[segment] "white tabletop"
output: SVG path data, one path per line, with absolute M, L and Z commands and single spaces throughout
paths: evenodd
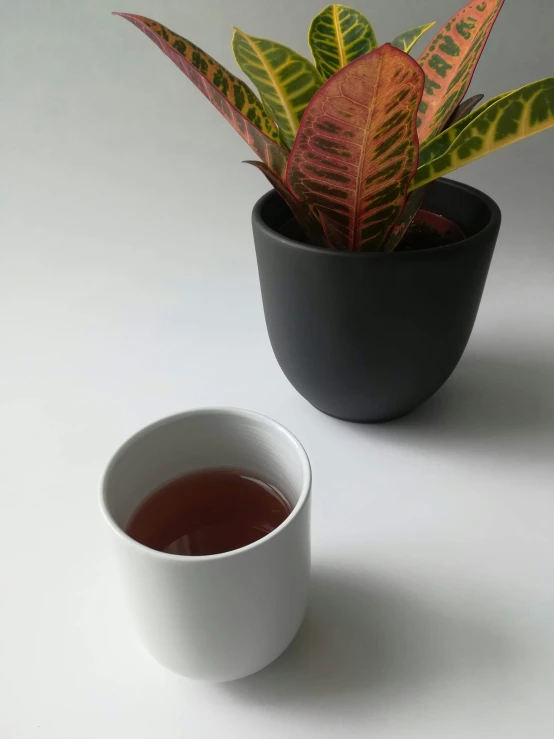
M 2 154 L 0 424 L 1 481 L 0 735 L 1 739 L 152 739 L 160 737 L 268 739 L 357 737 L 387 739 L 551 739 L 554 732 L 554 331 L 552 172 L 552 132 L 461 171 L 460 178 L 490 192 L 504 211 L 504 223 L 475 330 L 463 360 L 445 387 L 418 412 L 391 424 L 367 426 L 342 423 L 318 413 L 295 392 L 276 365 L 265 330 L 249 221 L 251 205 L 266 188 L 258 173 L 240 164 L 249 151 L 159 52 L 132 27 L 107 15 L 111 2 L 38 4 L 28 16 L 17 2 L 10 8 L 4 52 L 10 59 Z M 314 468 L 313 589 L 308 618 L 287 654 L 260 674 L 232 684 L 195 684 L 165 671 L 144 652 L 131 627 L 97 503 L 100 476 L 111 453 L 128 435 L 152 420 L 185 408 L 227 404 L 258 410 L 285 423 L 305 444 Z M 197 24 L 197 40 L 215 50 L 233 20 L 260 34 L 279 19 L 276 9 L 255 15 L 253 3 L 238 10 L 213 1 L 215 21 L 199 25 L 194 11 L 168 2 L 138 8 L 180 29 Z M 505 66 L 514 58 L 500 40 L 494 49 Z M 299 18 L 305 26 L 320 4 L 312 1 Z M 405 27 L 429 20 L 414 9 Z

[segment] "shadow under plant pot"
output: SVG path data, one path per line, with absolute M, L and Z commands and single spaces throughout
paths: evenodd
M 501 213 L 495 202 L 479 190 L 444 178 L 429 185 L 422 208 L 448 218 L 459 226 L 467 236 L 457 243 L 433 248 L 388 253 L 372 252 L 341 252 L 309 246 L 279 233 L 292 214 L 274 190 L 261 198 L 253 209 L 253 230 L 266 323 L 272 347 L 281 368 L 295 389 L 316 408 L 339 419 L 361 422 L 386 421 L 408 413 L 433 395 L 453 372 L 468 342 L 476 317 L 500 225 Z

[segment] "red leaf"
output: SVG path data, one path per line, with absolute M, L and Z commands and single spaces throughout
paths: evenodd
M 298 200 L 296 196 L 290 191 L 286 185 L 265 163 L 257 161 L 246 161 L 245 163 L 252 165 L 261 171 L 266 177 L 272 186 L 278 193 L 289 207 L 296 220 L 310 240 L 313 245 L 320 246 L 327 245 L 325 237 L 321 225 L 314 214 L 310 210 L 308 206 Z
M 442 130 L 446 122 L 467 91 L 476 66 L 504 0 L 471 0 L 468 4 L 454 15 L 436 35 L 418 60 L 426 75 L 424 92 L 420 105 L 417 125 L 420 143 Z
M 149 18 L 126 13 L 114 13 L 130 21 L 159 47 L 193 83 L 200 91 L 219 111 L 266 164 L 280 176 L 284 176 L 287 157 L 287 151 L 278 144 L 278 130 L 251 89 L 241 80 L 233 75 L 204 51 L 189 41 Z
M 336 248 L 355 250 L 378 250 L 383 243 L 406 202 L 407 188 L 417 166 L 418 144 L 415 122 L 418 104 L 421 98 L 424 76 L 418 64 L 407 54 L 388 44 L 360 57 L 333 75 L 313 97 L 304 113 L 287 166 L 287 183 L 298 199 L 316 208 L 325 231 Z
M 437 233 L 449 244 L 455 243 L 464 239 L 465 235 L 463 231 L 457 224 L 443 216 L 432 212 L 420 209 L 414 219 L 414 223 L 427 226 Z
M 423 201 L 426 188 L 423 187 L 410 193 L 403 210 L 391 229 L 390 234 L 383 248 L 384 251 L 393 251 L 398 246 L 412 222 L 416 217 Z

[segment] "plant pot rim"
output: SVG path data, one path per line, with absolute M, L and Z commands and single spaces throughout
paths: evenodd
M 457 190 L 463 190 L 479 198 L 489 210 L 489 218 L 484 227 L 474 234 L 454 243 L 421 250 L 382 252 L 362 251 L 343 251 L 313 246 L 290 238 L 284 235 L 267 225 L 262 216 L 262 211 L 267 202 L 272 198 L 278 195 L 274 188 L 262 196 L 253 207 L 252 218 L 254 226 L 267 235 L 275 242 L 287 247 L 292 247 L 320 255 L 325 254 L 332 258 L 363 259 L 397 259 L 412 260 L 422 258 L 428 258 L 431 254 L 436 255 L 459 249 L 468 245 L 481 238 L 491 238 L 498 229 L 501 221 L 501 212 L 499 207 L 493 199 L 478 189 L 464 183 L 446 178 L 438 178 L 435 183 Z

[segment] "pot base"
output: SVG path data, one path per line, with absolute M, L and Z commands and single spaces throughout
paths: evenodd
M 374 418 L 359 418 L 361 419 L 344 417 L 330 413 L 323 409 L 318 407 L 312 403 L 308 403 L 318 411 L 330 417 L 340 421 L 345 422 L 363 425 L 374 425 L 393 422 L 401 419 L 407 416 L 419 407 L 421 403 L 404 411 L 393 415 Z

